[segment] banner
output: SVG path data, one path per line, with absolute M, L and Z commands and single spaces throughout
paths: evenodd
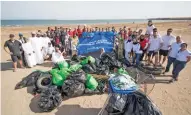
M 94 34 L 94 36 L 92 37 L 85 37 L 79 38 L 79 43 L 77 47 L 77 49 L 78 55 L 82 55 L 87 54 L 93 52 L 99 51 L 102 48 L 104 48 L 105 52 L 111 52 L 113 50 L 114 44 L 114 36 L 113 32 L 102 32 Z

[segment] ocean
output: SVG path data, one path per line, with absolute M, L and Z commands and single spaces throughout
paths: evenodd
M 111 20 L 113 19 L 110 19 L 106 20 L 1 20 L 1 25 L 2 27 L 7 26 L 28 26 L 35 25 L 33 26 L 44 25 L 48 25 L 46 26 L 51 25 L 49 26 L 54 25 L 59 25 L 76 24 L 107 24 L 124 23 L 147 23 L 148 20 L 146 19 L 119 19 L 115 20 L 117 19 Z M 153 22 L 160 22 L 173 21 L 175 20 L 156 20 Z

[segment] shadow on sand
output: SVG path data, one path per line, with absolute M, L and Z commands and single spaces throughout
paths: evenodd
M 102 108 L 83 108 L 79 105 L 62 105 L 62 106 L 57 108 L 58 111 L 54 114 L 56 115 L 97 115 L 101 109 Z
M 13 70 L 12 67 L 12 62 L 1 62 L 1 71 Z

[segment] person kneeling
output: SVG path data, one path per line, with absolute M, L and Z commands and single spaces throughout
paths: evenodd
M 63 53 L 65 52 L 61 52 L 58 46 L 55 47 L 55 52 L 52 53 L 52 61 L 54 64 L 65 60 L 63 56 Z
M 52 57 L 52 53 L 55 51 L 54 46 L 53 48 L 50 42 L 49 41 L 48 46 L 47 48 L 43 48 L 43 51 L 44 55 L 43 53 L 44 56 L 44 60 L 51 60 Z

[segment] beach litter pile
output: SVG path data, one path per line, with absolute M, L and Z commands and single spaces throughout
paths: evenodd
M 94 58 L 90 56 L 84 57 L 74 56 L 70 59 L 72 60 L 60 62 L 54 65 L 52 69 L 48 71 L 42 71 L 38 70 L 33 72 L 24 78 L 15 86 L 15 89 L 18 89 L 31 86 L 33 87 L 33 95 L 39 94 L 40 98 L 38 101 L 38 106 L 41 110 L 45 112 L 49 112 L 58 107 L 61 103 L 64 98 L 70 98 L 85 95 L 102 94 L 108 91 L 108 86 L 110 83 L 114 84 L 112 90 L 118 91 L 119 90 L 124 90 L 133 91 L 138 88 L 137 84 L 133 80 L 136 75 L 130 74 L 126 71 L 129 65 L 120 61 L 116 57 L 115 52 L 110 52 L 112 53 L 107 53 L 103 54 L 102 58 Z M 100 75 L 107 76 L 104 78 L 100 77 L 96 77 L 96 75 Z M 122 106 L 120 110 L 123 110 Z

